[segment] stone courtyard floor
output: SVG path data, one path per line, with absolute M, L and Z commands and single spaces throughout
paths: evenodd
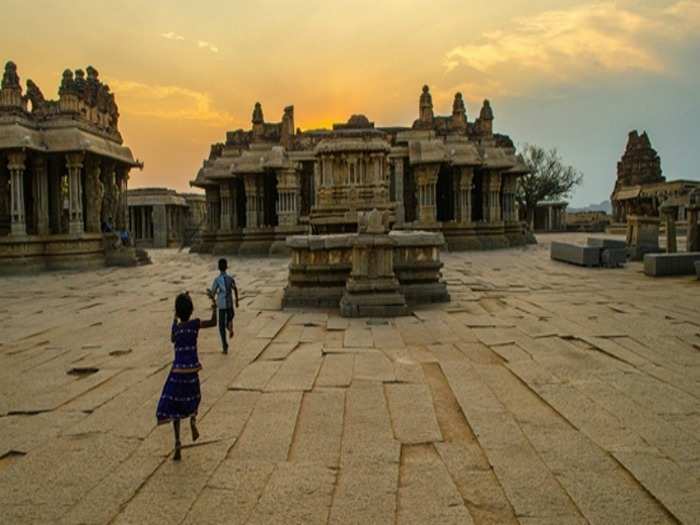
M 180 290 L 192 291 L 196 314 L 209 315 L 205 289 L 213 279 L 216 258 L 169 251 L 152 251 L 153 265 L 132 269 L 107 269 L 80 274 L 63 272 L 0 279 L 0 309 L 4 320 L 0 338 L 0 523 L 26 523 L 451 524 L 700 523 L 700 283 L 692 278 L 647 279 L 636 262 L 621 270 L 585 269 L 549 261 L 549 241 L 584 236 L 546 235 L 538 247 L 481 253 L 443 254 L 452 303 L 416 309 L 414 316 L 395 319 L 342 319 L 336 312 L 279 310 L 287 263 L 284 259 L 230 260 L 243 294 L 231 354 L 221 355 L 216 328 L 200 334 L 201 381 L 200 442 L 184 449 L 182 462 L 172 462 L 172 427 L 155 425 L 155 408 L 172 356 L 169 334 L 174 297 Z M 184 444 L 190 444 L 188 424 L 183 426 Z

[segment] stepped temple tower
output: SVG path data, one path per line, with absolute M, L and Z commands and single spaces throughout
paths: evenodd
M 64 72 L 58 91 L 59 100 L 47 100 L 33 80 L 26 80 L 26 90 L 22 88 L 15 63 L 7 62 L 0 87 L 0 271 L 33 268 L 72 268 L 104 264 L 105 256 L 101 227 L 102 221 L 109 221 L 118 229 L 128 228 L 126 192 L 130 169 L 142 166 L 123 143 L 118 127 L 119 113 L 114 95 L 93 67 Z
M 524 244 L 525 240 L 515 207 L 516 180 L 528 170 L 519 157 L 510 138 L 493 132 L 494 113 L 489 102 L 485 100 L 476 119 L 470 122 L 462 94 L 455 95 L 450 116 L 435 116 L 429 87 L 424 85 L 418 101 L 418 117 L 411 126 L 378 127 L 363 115 L 352 115 L 347 122 L 334 124 L 332 128 L 303 131 L 294 127 L 294 106 L 285 107 L 281 122 L 271 123 L 265 121 L 261 104 L 255 103 L 251 129 L 227 132 L 225 143 L 213 144 L 208 158 L 191 184 L 206 191 L 209 222 L 197 249 L 204 252 L 265 254 L 284 251 L 287 235 L 313 233 L 345 233 L 357 231 L 358 214 L 376 209 L 388 214 L 391 229 L 424 230 L 442 232 L 450 250 L 495 248 Z
M 660 157 L 652 146 L 646 131 L 641 134 L 634 130 L 629 133 L 626 147 L 622 157 L 617 166 L 617 177 L 611 199 L 613 211 L 613 220 L 618 223 L 626 223 L 629 216 L 659 217 L 659 206 L 665 202 L 669 205 L 673 203 L 678 212 L 677 220 L 685 220 L 690 190 L 700 186 L 698 181 L 680 180 L 667 181 L 662 174 Z

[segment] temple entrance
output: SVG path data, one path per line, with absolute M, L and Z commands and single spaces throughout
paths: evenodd
M 473 184 L 471 204 L 472 222 L 483 222 L 484 219 L 482 193 L 483 187 L 483 173 L 479 170 L 475 170 L 473 180 Z
M 263 178 L 263 226 L 278 226 L 278 217 L 276 207 L 278 197 L 277 184 L 277 177 L 273 174 L 267 172 Z
M 443 164 L 440 168 L 438 175 L 436 197 L 436 209 L 437 221 L 442 222 L 454 221 L 455 217 L 454 202 L 454 192 L 453 171 L 450 166 Z
M 403 175 L 404 179 L 403 190 L 404 192 L 405 222 L 412 222 L 416 221 L 417 201 L 416 197 L 417 191 L 415 177 L 413 170 L 410 166 L 407 165 Z
M 236 223 L 239 228 L 246 228 L 246 201 L 245 186 L 241 178 L 234 178 L 232 182 L 236 201 L 234 211 L 236 215 Z

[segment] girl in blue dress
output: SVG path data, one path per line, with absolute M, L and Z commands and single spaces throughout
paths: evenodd
M 174 345 L 174 360 L 159 401 L 156 414 L 158 424 L 164 424 L 172 421 L 175 435 L 175 449 L 173 460 L 181 460 L 180 420 L 189 417 L 193 441 L 198 440 L 199 434 L 196 424 L 196 417 L 201 397 L 198 373 L 201 368 L 197 352 L 197 343 L 198 333 L 201 328 L 207 328 L 216 326 L 216 304 L 212 304 L 212 316 L 210 320 L 190 319 L 193 311 L 193 303 L 188 293 L 182 293 L 177 296 L 175 303 L 175 316 L 172 327 L 171 340 Z

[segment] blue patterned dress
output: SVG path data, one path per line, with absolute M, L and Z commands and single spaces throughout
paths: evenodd
M 195 319 L 180 324 L 173 322 L 171 339 L 174 344 L 174 359 L 172 367 L 165 384 L 159 401 L 156 413 L 158 424 L 163 424 L 174 420 L 187 418 L 197 414 L 201 396 L 198 372 L 201 368 L 197 352 L 197 340 L 200 327 L 200 319 Z

